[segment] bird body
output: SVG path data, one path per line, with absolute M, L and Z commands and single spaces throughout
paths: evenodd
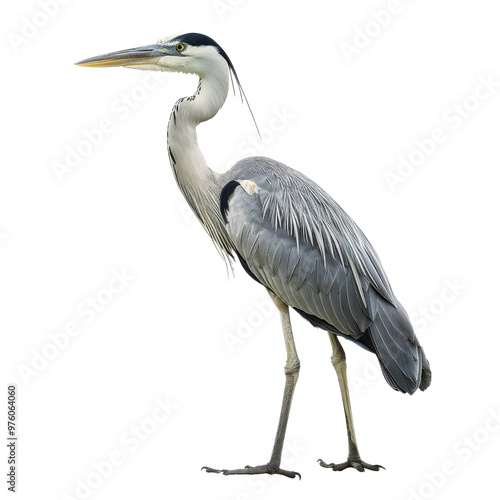
M 301 173 L 273 160 L 257 157 L 240 161 L 225 177 L 224 181 L 230 179 L 244 179 L 256 185 L 251 195 L 239 184 L 227 201 L 226 229 L 237 254 L 245 269 L 258 281 L 316 326 L 343 336 L 376 353 L 387 381 L 393 388 L 404 392 L 413 393 L 418 388 L 426 389 L 428 364 L 405 311 L 395 297 L 376 253 L 365 236 L 353 221 L 331 197 L 315 183 Z
M 178 184 L 188 203 L 224 257 L 229 260 L 236 253 L 245 269 L 259 282 L 315 325 L 355 341 L 378 356 L 386 380 L 395 389 L 412 394 L 421 384 L 423 367 L 429 367 L 405 311 L 395 298 L 378 256 L 365 236 L 354 222 L 322 188 L 301 173 L 269 158 L 253 157 L 241 160 L 227 172 L 219 174 L 209 168 L 197 144 L 196 125 L 213 117 L 224 102 L 229 74 L 222 80 L 227 84 L 221 86 L 221 79 L 206 77 L 201 78 L 194 96 L 180 99 L 174 106 L 168 125 L 168 146 L 170 162 Z M 251 181 L 256 187 L 251 194 L 240 185 L 234 187 L 230 196 L 220 197 L 228 182 Z
M 269 465 L 222 471 L 226 474 L 280 473 L 294 478 L 296 474 L 279 468 L 283 443 L 292 397 L 300 366 L 293 339 L 288 310 L 290 306 L 315 326 L 328 331 L 333 349 L 332 361 L 339 377 L 348 430 L 349 458 L 344 464 L 320 464 L 338 471 L 348 467 L 377 470 L 380 466 L 371 466 L 360 459 L 354 434 L 345 367 L 345 355 L 336 336 L 341 336 L 376 354 L 386 381 L 396 390 L 412 394 L 419 388 L 425 390 L 431 382 L 430 366 L 404 309 L 395 297 L 377 254 L 361 230 L 328 193 L 303 174 L 270 158 L 252 157 L 241 160 L 227 172 L 218 173 L 209 168 L 197 142 L 196 128 L 200 123 L 213 118 L 225 102 L 229 87 L 229 78 L 235 78 L 243 100 L 244 94 L 231 61 L 222 48 L 211 38 L 193 32 L 161 40 L 154 45 L 99 56 L 77 63 L 83 65 L 126 66 L 138 69 L 160 69 L 198 74 L 200 78 L 195 94 L 176 101 L 169 120 L 167 146 L 170 163 L 181 192 L 228 265 L 237 257 L 247 273 L 267 289 L 280 311 L 287 352 L 285 395 L 273 452 Z M 210 473 L 222 470 L 206 468 Z

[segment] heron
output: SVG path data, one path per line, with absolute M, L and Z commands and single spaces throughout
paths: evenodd
M 178 99 L 171 112 L 167 129 L 168 158 L 177 184 L 193 212 L 230 268 L 237 260 L 249 276 L 264 286 L 279 311 L 286 349 L 285 386 L 276 434 L 269 463 L 233 469 L 202 468 L 208 472 L 229 475 L 278 474 L 291 478 L 300 477 L 299 472 L 281 469 L 281 458 L 292 400 L 300 369 L 290 318 L 291 308 L 314 326 L 327 332 L 332 348 L 331 360 L 339 382 L 347 430 L 348 452 L 347 460 L 338 464 L 317 460 L 321 466 L 336 471 L 353 468 L 361 472 L 368 470 L 379 471 L 383 466 L 369 464 L 361 459 L 355 434 L 346 370 L 346 355 L 339 338 L 346 339 L 375 354 L 386 381 L 394 390 L 410 394 L 427 389 L 431 382 L 430 366 L 405 310 L 395 296 L 376 252 L 362 231 L 328 193 L 304 174 L 275 160 L 259 156 L 244 158 L 223 174 L 210 169 L 197 143 L 197 126 L 215 116 L 226 101 L 231 80 L 234 92 L 238 88 L 242 100 L 248 103 L 233 63 L 220 45 L 208 36 L 198 33 L 184 33 L 161 39 L 155 44 L 117 51 L 82 60 L 77 65 L 95 67 L 116 67 L 195 74 L 200 78 L 194 95 Z

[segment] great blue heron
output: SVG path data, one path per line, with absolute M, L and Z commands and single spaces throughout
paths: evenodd
M 280 313 L 287 355 L 285 370 L 286 380 L 280 418 L 270 461 L 264 465 L 234 469 L 203 468 L 209 472 L 221 472 L 225 474 L 280 474 L 292 478 L 300 474 L 279 468 L 290 408 L 300 366 L 293 338 L 289 312 L 290 306 L 315 326 L 327 331 L 333 348 L 331 359 L 339 380 L 348 434 L 348 457 L 346 462 L 335 464 L 319 460 L 321 466 L 337 470 L 353 467 L 359 471 L 378 470 L 381 466 L 368 464 L 360 458 L 355 435 L 347 382 L 345 353 L 337 337 L 348 339 L 377 355 L 385 380 L 395 390 L 412 394 L 419 388 L 424 391 L 431 383 L 430 367 L 405 311 L 394 295 L 376 252 L 358 226 L 325 191 L 303 174 L 274 160 L 262 157 L 252 157 L 241 160 L 225 173 L 219 174 L 210 169 L 197 143 L 196 127 L 215 116 L 226 100 L 230 77 L 234 78 L 243 99 L 244 95 L 234 67 L 226 52 L 210 37 L 196 33 L 187 33 L 159 40 L 156 44 L 106 54 L 77 62 L 82 66 L 122 66 L 137 69 L 193 73 L 200 77 L 195 94 L 176 101 L 168 125 L 168 154 L 175 178 L 190 207 L 228 264 L 237 257 L 247 273 L 266 288 Z

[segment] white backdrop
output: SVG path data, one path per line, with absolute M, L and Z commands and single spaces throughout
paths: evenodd
M 201 498 L 218 500 L 332 498 L 404 499 L 463 498 L 496 488 L 500 429 L 500 403 L 498 385 L 497 258 L 500 84 L 498 8 L 493 1 L 376 0 L 321 2 L 219 0 L 170 2 L 26 0 L 5 4 L 2 17 L 2 77 L 3 154 L 0 189 L 0 280 L 3 422 L 7 419 L 7 385 L 17 384 L 17 499 Z M 233 279 L 184 201 L 172 177 L 166 150 L 166 127 L 172 103 L 196 89 L 194 76 L 76 67 L 73 62 L 110 51 L 154 43 L 158 38 L 182 31 L 199 31 L 213 37 L 224 47 L 234 63 L 263 135 L 260 143 L 248 111 L 232 94 L 218 117 L 199 127 L 199 141 L 210 165 L 220 172 L 243 156 L 264 153 L 302 171 L 326 188 L 357 222 L 378 251 L 396 293 L 410 314 L 434 372 L 430 390 L 410 397 L 389 389 L 373 356 L 352 344 L 346 346 L 355 422 L 362 459 L 386 466 L 384 472 L 334 472 L 318 467 L 317 458 L 339 463 L 347 457 L 345 423 L 327 336 L 294 314 L 292 320 L 302 368 L 293 403 L 282 466 L 302 473 L 301 481 L 278 476 L 224 477 L 200 472 L 202 466 L 235 468 L 269 461 L 284 385 L 285 350 L 278 317 L 264 291 L 238 268 Z M 5 480 L 8 447 L 0 455 Z

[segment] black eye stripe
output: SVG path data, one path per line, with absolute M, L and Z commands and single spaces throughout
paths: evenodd
M 234 72 L 234 67 L 231 61 L 226 53 L 222 48 L 217 42 L 211 38 L 205 35 L 198 33 L 187 33 L 178 37 L 179 43 L 187 44 L 187 45 L 195 47 L 204 46 L 211 46 L 215 48 L 219 53 L 226 61 L 232 72 Z

